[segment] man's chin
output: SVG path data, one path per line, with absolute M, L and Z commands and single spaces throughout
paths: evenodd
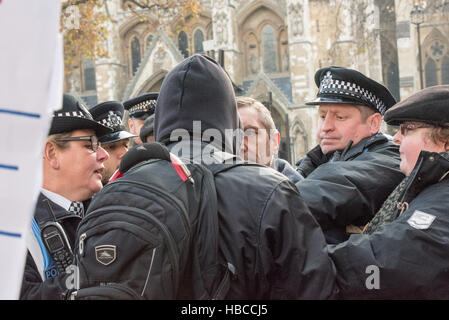
M 336 150 L 338 150 L 338 148 L 334 146 L 324 145 L 326 146 L 320 146 L 323 154 L 327 154 Z

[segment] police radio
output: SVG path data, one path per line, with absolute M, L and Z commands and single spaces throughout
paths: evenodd
M 47 199 L 45 199 L 52 215 L 55 221 L 50 221 L 46 223 L 41 229 L 41 236 L 43 243 L 55 264 L 59 272 L 60 273 L 64 273 L 67 267 L 73 263 L 73 253 L 67 237 L 65 232 L 61 225 L 57 222 L 53 211 Z

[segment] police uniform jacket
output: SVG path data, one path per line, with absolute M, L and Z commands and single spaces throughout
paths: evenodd
M 381 226 L 369 235 L 351 235 L 348 241 L 334 246 L 329 246 L 329 254 L 337 268 L 337 281 L 340 289 L 341 298 L 419 299 L 449 299 L 449 256 L 446 251 L 449 246 L 449 212 L 447 202 L 449 195 L 449 156 L 448 152 L 439 154 L 422 151 L 398 202 L 408 204 L 408 208 L 394 220 Z
M 37 300 L 42 299 L 49 300 L 55 300 L 64 299 L 68 289 L 66 283 L 67 275 L 63 274 L 43 281 L 35 262 L 30 253 L 28 251 L 22 284 L 20 299 L 30 299 Z M 57 220 L 61 225 L 65 231 L 73 251 L 75 240 L 76 229 L 81 219 L 80 217 L 67 211 L 63 208 L 56 204 L 40 193 L 36 206 L 34 217 L 40 229 L 46 222 L 54 220 L 46 201 L 48 201 L 54 213 Z
M 338 151 L 323 156 L 320 146 L 316 147 L 297 163 L 297 171 L 306 178 L 295 184 L 310 210 L 322 228 L 328 243 L 336 244 L 346 240 L 349 235 L 346 231 L 346 226 L 362 226 L 369 222 L 380 208 L 387 197 L 405 176 L 399 171 L 400 159 L 397 145 L 390 141 L 383 134 L 379 133 L 373 136 L 365 138 L 348 150 Z

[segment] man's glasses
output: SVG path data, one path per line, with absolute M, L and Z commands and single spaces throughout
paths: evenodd
M 88 136 L 72 137 L 56 139 L 56 141 L 62 141 L 60 142 L 67 141 L 89 141 L 90 143 L 90 147 L 89 147 L 93 152 L 97 152 L 98 149 L 101 145 L 99 141 L 98 142 L 98 137 L 94 135 L 90 136 Z
M 400 131 L 402 136 L 406 136 L 408 132 L 419 128 L 433 128 L 434 126 L 430 124 L 422 123 L 403 123 L 401 124 L 400 125 Z

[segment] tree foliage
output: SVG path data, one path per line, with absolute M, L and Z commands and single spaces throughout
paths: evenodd
M 64 36 L 64 56 L 66 72 L 80 65 L 81 59 L 86 58 L 96 59 L 108 57 L 108 53 L 106 43 L 109 35 L 108 33 L 107 22 L 116 22 L 109 12 L 109 7 L 111 4 L 111 0 L 64 0 L 62 4 L 61 25 Z M 183 25 L 185 17 L 196 17 L 201 10 L 199 0 L 121 0 L 122 9 L 140 17 L 141 22 L 145 22 L 151 19 L 152 23 L 157 23 L 159 27 L 171 27 L 174 20 Z M 175 26 L 175 30 L 180 30 L 181 27 Z
M 61 15 L 61 23 L 64 39 L 64 58 L 66 72 L 75 66 L 79 66 L 82 58 L 90 58 L 94 59 L 109 56 L 104 44 L 108 36 L 108 31 L 105 24 L 108 18 L 103 6 L 103 1 L 99 0 L 68 0 L 63 2 L 63 11 Z

